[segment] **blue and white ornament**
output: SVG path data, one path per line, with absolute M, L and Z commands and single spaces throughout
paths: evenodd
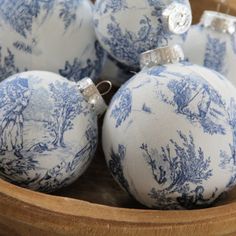
M 27 70 L 43 70 L 58 73 L 74 82 L 88 76 L 95 80 L 100 74 L 105 56 L 104 50 L 101 47 L 96 38 L 93 23 L 92 14 L 93 4 L 88 0 L 17 0 L 0 0 L 0 81 L 15 73 L 21 72 Z
M 8 181 L 21 186 L 35 190 L 46 192 L 51 192 L 60 188 L 68 185 L 77 179 L 87 168 L 96 150 L 98 136 L 97 121 L 97 115 L 103 113 L 106 108 L 106 106 L 91 80 L 87 78 L 82 80 L 77 84 L 66 79 L 54 73 L 38 71 L 30 71 L 16 74 L 0 83 L 0 98 L 1 100 L 0 113 L 0 177 Z
M 188 32 L 181 37 L 175 36 L 170 42 L 170 44 L 174 44 L 179 43 L 183 47 L 186 57 L 193 63 L 199 64 L 211 69 L 215 70 L 224 75 L 236 86 L 236 69 L 235 65 L 236 59 L 236 17 L 221 13 L 212 11 L 205 11 L 199 24 L 192 26 Z
M 109 0 L 97 0 L 95 4 L 94 18 L 95 30 L 101 44 L 112 57 L 128 66 L 139 68 L 139 54 L 151 49 L 168 44 L 168 40 L 171 34 L 181 34 L 187 31 L 191 24 L 192 18 L 191 11 L 188 0 Z
M 106 114 L 103 127 L 103 147 L 108 166 L 113 176 L 123 189 L 143 204 L 149 207 L 161 209 L 188 209 L 208 206 L 220 197 L 222 193 L 232 188 L 236 183 L 236 89 L 229 81 L 216 72 L 209 69 L 182 61 L 183 53 L 179 46 L 161 48 L 144 53 L 141 57 L 141 65 L 145 68 L 118 90 L 111 103 Z

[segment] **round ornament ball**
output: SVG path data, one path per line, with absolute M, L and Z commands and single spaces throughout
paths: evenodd
M 181 34 L 187 31 L 191 25 L 192 17 L 190 6 L 188 0 L 139 0 L 135 1 L 131 0 L 97 0 L 95 3 L 94 18 L 95 31 L 100 42 L 103 47 L 113 58 L 126 65 L 135 68 L 139 68 L 139 55 L 144 52 L 151 49 L 162 46 L 166 46 L 168 44 L 168 40 L 171 34 Z
M 221 13 L 212 11 L 205 11 L 199 23 L 195 25 L 191 26 L 188 32 L 180 37 L 179 36 L 175 36 L 170 40 L 170 44 L 174 44 L 178 43 L 183 47 L 186 57 L 190 62 L 201 65 L 214 70 L 222 74 L 228 78 L 236 86 L 236 70 L 235 66 L 236 56 L 236 17 Z
M 112 174 L 121 187 L 140 202 L 150 208 L 165 209 L 188 209 L 205 207 L 212 204 L 221 197 L 224 192 L 232 188 L 236 183 L 236 88 L 224 77 L 215 71 L 183 61 L 184 56 L 180 46 L 173 46 L 150 51 L 141 55 L 141 63 L 143 70 L 132 78 L 118 90 L 111 103 L 106 114 L 103 126 L 103 148 L 108 166 Z
M 45 0 L 0 0 L 0 7 L 0 79 L 2 80 L 13 74 L 29 70 L 43 70 L 58 73 L 72 81 L 78 81 L 85 77 L 89 77 L 95 80 L 100 74 L 105 57 L 105 53 L 96 38 L 94 29 L 92 16 L 93 6 L 89 0 L 73 0 L 69 1 L 65 0 Z
M 0 83 L 0 96 L 1 100 L 0 113 L 0 177 L 12 183 L 34 190 L 46 192 L 51 192 L 70 184 L 78 178 L 86 169 L 95 153 L 98 138 L 97 119 L 97 115 L 104 112 L 106 106 L 91 80 L 87 78 L 82 80 L 77 84 L 51 72 L 33 71 L 28 71 L 14 75 Z

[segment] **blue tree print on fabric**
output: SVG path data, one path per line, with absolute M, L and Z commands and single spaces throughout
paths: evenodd
M 29 185 L 33 182 L 37 180 L 39 176 L 37 174 L 33 177 L 29 176 L 29 171 L 34 170 L 39 167 L 39 163 L 33 157 L 29 157 L 25 158 L 19 157 L 14 159 L 6 158 L 4 156 L 4 158 L 0 158 L 0 174 L 1 178 L 5 179 L 5 180 L 14 184 L 20 184 L 21 186 L 25 186 L 25 187 Z M 15 179 L 19 180 L 17 182 L 13 181 Z M 0 156 L 1 157 L 1 153 Z
M 100 74 L 101 69 L 104 62 L 105 54 L 104 50 L 103 50 L 98 41 L 95 41 L 96 59 L 97 60 L 92 61 L 91 59 L 87 59 L 86 64 L 84 67 L 83 64 L 79 59 L 80 58 L 75 58 L 72 65 L 69 61 L 66 61 L 64 69 L 59 69 L 59 73 L 64 77 L 72 81 L 78 82 L 80 80 L 86 77 L 95 77 Z
M 164 72 L 167 70 L 166 66 L 154 66 L 156 67 L 152 67 L 152 68 L 147 70 L 147 74 L 153 76 L 159 76 Z
M 97 127 L 93 116 L 89 121 L 82 142 L 82 146 L 78 148 L 74 147 L 73 141 L 68 142 L 68 135 L 65 139 L 65 132 L 73 132 L 75 119 L 82 115 L 87 116 L 90 112 L 88 107 L 85 105 L 83 96 L 79 94 L 76 87 L 64 81 L 57 80 L 49 84 L 47 89 L 37 85 L 41 82 L 40 78 L 34 77 L 20 78 L 20 76 L 9 81 L 5 80 L 0 88 L 0 97 L 1 101 L 0 108 L 2 116 L 0 123 L 0 175 L 5 179 L 15 184 L 37 190 L 50 192 L 60 187 L 67 185 L 77 177 L 78 171 L 85 169 L 93 156 L 96 149 L 97 141 Z M 49 168 L 44 162 L 46 157 L 56 157 L 56 161 L 62 162 Z M 44 95 L 43 101 L 50 103 L 45 107 L 41 107 L 42 103 L 36 101 Z M 36 115 L 31 109 L 37 102 L 39 111 Z M 32 125 L 38 131 L 31 139 L 32 131 Z
M 96 12 L 97 12 L 101 15 L 109 12 L 111 13 L 115 13 L 119 11 L 125 10 L 127 7 L 127 5 L 126 0 L 110 0 L 106 1 L 106 3 L 104 7 L 102 7 L 102 4 L 104 4 L 104 1 L 100 1 L 97 5 L 96 8 Z
M 29 54 L 32 54 L 32 47 L 31 45 L 27 45 L 27 44 L 21 41 L 17 41 L 13 43 L 13 45 L 17 50 L 22 51 Z
M 230 169 L 232 173 L 232 174 L 236 172 L 236 102 L 234 98 L 232 98 L 230 102 L 230 104 L 228 108 L 228 122 L 231 128 L 232 132 L 233 140 L 233 144 L 230 144 L 229 146 L 230 150 L 230 154 L 225 151 L 221 150 L 220 154 L 221 158 L 221 160 L 220 167 L 223 169 Z M 230 187 L 234 186 L 236 179 L 236 174 L 234 174 L 231 178 L 227 186 L 227 187 L 232 188 Z
M 108 165 L 111 172 L 114 177 L 120 184 L 128 193 L 130 192 L 129 187 L 128 181 L 126 179 L 123 172 L 123 164 L 122 164 L 125 158 L 126 153 L 126 149 L 124 145 L 119 145 L 118 147 L 118 151 L 117 153 L 112 149 L 110 154 L 111 160 L 109 160 Z
M 37 17 L 43 9 L 44 13 L 43 21 L 46 19 L 52 9 L 54 5 L 55 0 L 29 0 L 31 1 L 21 0 L 16 1 L 14 0 L 0 0 L 0 15 L 4 21 L 8 24 L 18 33 L 25 38 L 27 38 L 27 35 L 32 32 L 32 27 L 33 19 Z
M 81 0 L 65 0 L 61 2 L 60 3 L 60 4 L 62 7 L 60 11 L 59 17 L 63 20 L 64 24 L 65 31 L 75 22 L 77 17 L 76 12 L 80 3 L 81 3 Z
M 224 124 L 219 123 L 222 119 L 226 110 L 224 101 L 219 93 L 206 81 L 201 77 L 195 74 L 185 75 L 180 73 L 168 72 L 164 72 L 167 74 L 173 75 L 180 78 L 180 80 L 173 79 L 168 82 L 167 87 L 173 94 L 172 98 L 166 96 L 162 94 L 161 90 L 158 90 L 158 95 L 162 101 L 176 108 L 176 113 L 183 115 L 192 123 L 198 122 L 206 133 L 212 134 L 220 134 L 225 135 L 225 129 Z M 197 103 L 197 108 L 193 111 L 192 102 Z M 159 82 L 156 87 L 160 87 Z
M 143 152 L 143 156 L 145 159 L 152 172 L 153 177 L 157 184 L 161 186 L 162 190 L 151 189 L 149 196 L 155 200 L 160 208 L 178 208 L 179 205 L 185 208 L 190 208 L 194 207 L 198 204 L 206 204 L 210 199 L 203 199 L 204 188 L 202 184 L 212 176 L 212 171 L 210 168 L 210 157 L 206 158 L 201 147 L 196 147 L 193 137 L 191 133 L 187 136 L 178 130 L 178 134 L 182 143 L 180 144 L 171 139 L 170 142 L 171 144 L 161 148 L 161 152 L 154 148 L 149 148 L 147 144 L 142 144 L 140 148 Z M 167 196 L 174 193 L 177 193 L 181 195 L 176 199 Z M 196 189 L 191 191 L 190 188 L 192 184 L 197 185 Z M 214 196 L 215 192 L 211 195 Z
M 120 26 L 116 21 L 115 17 L 111 16 L 111 23 L 107 25 L 107 33 L 111 36 L 108 38 L 104 36 L 102 40 L 105 45 L 109 46 L 111 51 L 115 57 L 120 58 L 123 60 L 127 61 L 130 65 L 138 67 L 138 59 L 140 54 L 148 50 L 157 46 L 166 45 L 168 36 L 163 28 L 162 24 L 158 24 L 158 28 L 153 28 L 151 21 L 147 16 L 143 16 L 143 17 L 140 21 L 140 27 L 136 35 L 134 32 L 126 30 L 123 32 Z
M 231 37 L 231 42 L 234 54 L 236 54 L 236 34 L 233 34 Z
M 7 51 L 7 55 L 3 57 L 2 52 L 2 48 L 0 45 L 0 81 L 5 79 L 14 74 L 19 72 L 19 68 L 15 66 L 15 57 L 12 52 L 8 49 Z
M 225 74 L 225 69 L 224 71 L 225 66 L 224 61 L 225 63 L 226 49 L 226 42 L 224 41 L 221 42 L 220 39 L 214 38 L 209 35 L 208 34 L 207 39 L 206 51 L 205 53 L 204 66 L 208 68 L 212 69 L 219 72 L 223 74 Z
M 119 101 L 119 103 L 115 105 L 116 106 L 112 109 L 110 117 L 116 120 L 116 128 L 118 127 L 127 119 L 131 112 L 132 106 L 132 94 L 130 89 L 128 88 L 121 88 L 116 94 L 113 98 L 113 101 Z
M 230 179 L 230 180 L 227 185 L 226 187 L 230 189 L 234 187 L 235 187 L 236 179 L 236 174 L 234 174 Z
M 66 147 L 64 140 L 64 133 L 69 130 L 73 129 L 73 120 L 81 113 L 87 112 L 83 110 L 82 103 L 85 99 L 81 96 L 79 96 L 76 87 L 72 86 L 72 87 L 65 82 L 61 83 L 57 81 L 49 85 L 52 99 L 54 99 L 54 103 L 53 118 L 51 121 L 45 122 L 45 126 L 54 138 L 52 144 L 58 147 Z

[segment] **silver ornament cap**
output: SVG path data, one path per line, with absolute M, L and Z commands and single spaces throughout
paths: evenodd
M 171 4 L 163 11 L 164 24 L 167 25 L 168 30 L 172 33 L 175 34 L 182 34 L 186 32 L 190 27 L 192 22 L 192 13 L 190 8 L 185 5 L 178 3 L 175 2 Z
M 99 117 L 101 115 L 106 111 L 107 107 L 107 106 L 102 96 L 98 90 L 96 86 L 90 78 L 86 77 L 78 82 L 77 85 L 78 86 L 80 91 L 84 96 L 86 101 L 91 105 L 92 105 L 92 108 Z
M 176 45 L 172 46 L 171 46 L 156 48 L 156 49 L 145 52 L 140 55 L 140 67 L 143 68 L 147 67 L 148 68 L 155 66 L 173 63 L 177 63 L 183 61 L 185 58 L 184 53 L 181 47 L 182 46 Z
M 221 32 L 222 33 L 226 33 L 231 35 L 235 33 L 236 31 L 236 17 L 226 14 L 214 11 L 205 11 L 202 16 L 200 22 L 200 24 L 204 26 L 206 28 L 210 28 L 215 31 Z

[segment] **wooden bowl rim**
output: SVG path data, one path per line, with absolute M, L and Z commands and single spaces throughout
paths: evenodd
M 109 228 L 111 224 L 122 228 L 127 227 L 161 227 L 169 227 L 172 229 L 180 225 L 192 225 L 196 229 L 198 224 L 201 229 L 204 225 L 212 223 L 213 225 L 221 227 L 223 223 L 233 218 L 236 219 L 236 201 L 231 203 L 211 208 L 191 211 L 167 211 L 135 209 L 130 209 L 114 207 L 92 203 L 85 201 L 75 199 L 50 195 L 36 192 L 13 185 L 0 179 L 0 204 L 5 211 L 0 212 L 1 215 L 7 218 L 13 219 L 15 216 L 15 222 L 25 222 L 27 225 L 27 218 L 22 217 L 28 211 L 30 217 L 34 216 L 47 222 L 53 215 L 56 220 L 57 217 L 66 218 L 66 222 L 72 222 L 77 225 L 88 224 L 92 227 L 94 224 Z M 230 1 L 232 11 L 236 11 L 236 4 Z M 195 4 L 200 4 L 204 1 L 195 1 Z M 62 223 L 59 219 L 57 223 L 58 224 Z M 216 2 L 216 0 L 211 0 L 212 2 Z
M 73 217 L 73 219 L 89 221 L 91 223 L 100 221 L 100 223 L 111 223 L 119 225 L 123 228 L 125 224 L 143 225 L 148 226 L 159 225 L 200 224 L 205 222 L 222 220 L 223 221 L 229 217 L 236 217 L 236 202 L 216 207 L 205 209 L 189 211 L 164 211 L 154 210 L 130 209 L 106 206 L 70 198 L 55 196 L 36 192 L 19 187 L 1 180 L 0 181 L 0 199 L 9 205 L 19 203 L 23 207 L 27 207 L 35 212 L 43 212 L 57 215 L 61 215 L 69 217 Z

